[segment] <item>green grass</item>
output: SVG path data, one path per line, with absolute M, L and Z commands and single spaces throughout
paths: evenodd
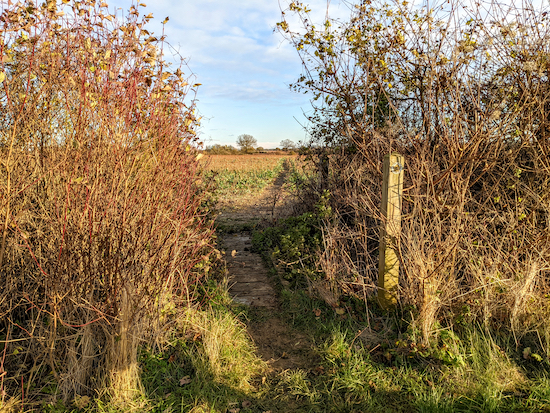
M 50 412 L 111 412 L 126 411 L 223 413 L 240 409 L 241 413 L 282 412 L 531 412 L 550 411 L 550 380 L 547 363 L 524 360 L 505 336 L 497 337 L 474 325 L 457 332 L 444 328 L 432 346 L 423 348 L 411 340 L 410 321 L 395 315 L 388 324 L 373 332 L 373 338 L 365 340 L 356 335 L 364 326 L 353 313 L 337 314 L 333 308 L 299 290 L 282 289 L 281 296 L 283 301 L 281 318 L 288 321 L 289 329 L 296 329 L 310 338 L 317 356 L 310 367 L 276 373 L 267 371 L 266 366 L 254 353 L 254 346 L 246 331 L 246 321 L 252 317 L 256 323 L 274 315 L 229 305 L 222 291 L 213 300 L 213 305 L 202 310 L 192 309 L 181 316 L 180 327 L 172 331 L 173 340 L 159 348 L 143 348 L 139 358 L 143 388 L 142 398 L 136 401 L 134 409 L 119 409 L 105 401 L 95 400 L 87 407 L 79 410 L 71 403 L 66 407 L 60 404 L 39 410 Z
M 519 411 L 524 412 L 550 411 L 550 391 L 547 364 L 534 365 L 518 359 L 516 350 L 505 339 L 492 336 L 481 329 L 473 326 L 456 333 L 449 330 L 431 347 L 416 351 L 407 337 L 407 320 L 398 320 L 391 330 L 379 335 L 380 343 L 364 341 L 357 337 L 358 328 L 363 327 L 349 315 L 344 317 L 335 313 L 333 309 L 299 291 L 287 291 L 283 292 L 285 316 L 298 329 L 309 333 L 321 358 L 321 375 L 300 371 L 285 373 L 274 390 L 285 388 L 280 398 L 289 401 L 301 401 L 299 411 L 322 412 L 505 412 Z M 321 309 L 321 317 L 316 317 L 313 309 Z
M 161 352 L 143 351 L 142 356 L 143 381 L 147 398 L 151 400 L 152 411 L 165 412 L 190 411 L 194 409 L 201 409 L 214 412 L 227 410 L 235 403 L 241 405 L 250 398 L 253 387 L 253 380 L 265 371 L 265 363 L 255 356 L 253 347 L 243 325 L 232 312 L 211 309 L 206 311 L 198 311 L 190 314 L 188 322 L 192 329 L 187 332 L 187 338 L 179 337 Z

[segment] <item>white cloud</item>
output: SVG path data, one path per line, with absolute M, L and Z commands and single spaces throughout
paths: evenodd
M 154 13 L 148 29 L 160 34 L 163 28 L 160 22 L 167 16 L 171 17 L 164 29 L 169 43 L 184 57 L 188 59 L 190 69 L 196 74 L 198 82 L 203 84 L 199 91 L 199 110 L 213 121 L 205 123 L 204 133 L 215 135 L 222 132 L 228 137 L 246 132 L 246 124 L 254 125 L 261 136 L 260 125 L 271 122 L 257 122 L 262 115 L 269 117 L 274 108 L 288 107 L 277 119 L 276 126 L 285 130 L 286 136 L 292 139 L 301 139 L 303 135 L 301 128 L 293 117 L 302 119 L 300 105 L 308 106 L 307 98 L 289 91 L 288 85 L 300 76 L 301 65 L 298 55 L 279 33 L 272 33 L 281 17 L 281 7 L 286 9 L 285 0 L 263 0 L 241 0 L 237 1 L 221 0 L 182 0 L 178 1 L 162 0 L 144 0 L 149 5 L 141 10 L 142 14 Z M 313 19 L 320 21 L 324 20 L 327 4 L 325 0 L 310 1 Z M 229 106 L 244 107 L 238 117 L 243 127 L 236 131 L 237 125 L 226 116 L 224 109 Z M 338 0 L 333 0 L 329 9 L 341 17 L 349 16 L 349 9 Z M 122 7 L 125 11 L 133 4 L 131 0 L 110 0 L 111 6 Z M 253 112 L 254 119 L 246 117 Z M 254 110 L 246 110 L 247 105 Z

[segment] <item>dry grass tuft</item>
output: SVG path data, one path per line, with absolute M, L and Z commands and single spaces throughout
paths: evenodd
M 267 370 L 267 364 L 255 354 L 251 339 L 246 330 L 246 326 L 237 320 L 232 313 L 218 312 L 212 309 L 204 311 L 198 311 L 191 309 L 186 314 L 184 325 L 186 329 L 190 329 L 200 336 L 201 351 L 194 361 L 198 372 L 212 376 L 213 380 L 224 384 L 240 391 L 247 392 L 251 390 L 251 380 Z

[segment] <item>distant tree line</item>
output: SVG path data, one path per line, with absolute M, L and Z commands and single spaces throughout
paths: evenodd
M 280 146 L 275 149 L 265 149 L 262 147 L 257 146 L 257 139 L 248 134 L 241 134 L 237 139 L 236 143 L 239 148 L 237 148 L 231 145 L 226 145 L 216 144 L 206 147 L 205 151 L 210 154 L 225 155 L 258 153 L 278 151 L 292 152 L 298 150 L 298 145 L 290 139 L 285 139 L 280 142 Z

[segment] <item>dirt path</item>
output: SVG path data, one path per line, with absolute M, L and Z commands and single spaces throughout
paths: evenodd
M 267 308 L 276 308 L 277 302 L 275 291 L 268 277 L 268 272 L 258 254 L 250 252 L 251 244 L 249 232 L 238 232 L 240 233 L 229 234 L 223 238 L 224 244 L 226 248 L 226 262 L 229 278 L 229 291 L 234 301 L 242 304 Z
M 235 302 L 250 306 L 251 319 L 248 324 L 248 330 L 256 345 L 259 353 L 275 372 L 290 369 L 311 367 L 317 357 L 313 352 L 308 338 L 292 328 L 280 317 L 280 303 L 275 286 L 275 281 L 264 264 L 261 256 L 251 251 L 251 230 L 241 230 L 271 222 L 292 213 L 291 206 L 292 202 L 284 190 L 284 183 L 289 171 L 286 167 L 271 185 L 254 198 L 248 197 L 234 200 L 223 205 L 218 221 L 221 227 L 226 229 L 225 234 L 221 237 L 228 273 L 229 292 Z
M 251 251 L 251 231 L 247 230 L 261 223 L 271 222 L 284 215 L 287 209 L 288 205 L 283 186 L 289 171 L 285 163 L 284 168 L 272 184 L 259 194 L 254 197 L 249 196 L 230 200 L 221 205 L 221 212 L 217 219 L 219 225 L 228 232 L 222 237 L 222 243 L 226 253 L 225 257 L 229 278 L 230 293 L 236 302 L 257 307 L 276 308 L 277 302 L 275 291 L 268 277 L 268 271 L 265 267 L 260 256 Z

